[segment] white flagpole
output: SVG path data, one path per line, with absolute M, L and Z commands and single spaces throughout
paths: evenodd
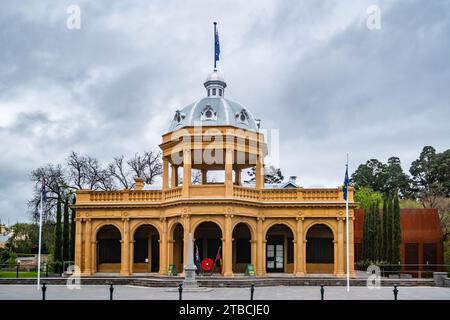
M 347 280 L 347 291 L 348 293 L 350 289 L 349 272 L 349 207 L 348 209 L 349 205 L 348 197 L 349 199 L 348 193 L 349 195 L 348 189 L 348 185 L 347 187 L 346 206 L 346 260 Z M 348 152 L 347 154 L 347 165 L 346 163 L 347 172 L 348 174 Z
M 43 205 L 43 198 L 42 189 L 41 192 L 41 199 L 40 206 L 39 225 L 39 238 L 38 253 L 38 257 L 37 276 L 37 288 L 39 291 L 40 287 L 40 279 L 41 255 L 41 251 L 42 231 L 42 225 Z

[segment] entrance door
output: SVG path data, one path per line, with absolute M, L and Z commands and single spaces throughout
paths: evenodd
M 284 272 L 284 236 L 269 236 L 267 243 L 266 258 L 266 272 Z

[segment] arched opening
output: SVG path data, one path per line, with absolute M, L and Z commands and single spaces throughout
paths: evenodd
M 251 258 L 251 232 L 248 226 L 244 223 L 240 223 L 235 226 L 233 233 L 233 251 L 232 249 L 233 257 L 233 264 L 232 262 L 233 269 L 233 273 L 245 273 L 247 265 L 252 263 Z
M 159 257 L 160 253 L 159 246 L 159 232 L 154 226 L 150 225 L 142 225 L 135 230 L 134 237 L 133 266 L 133 273 L 159 272 Z
M 213 272 L 221 272 L 222 268 L 220 262 L 222 261 L 216 261 L 216 258 L 220 249 L 220 253 L 219 253 L 221 260 L 223 259 L 222 240 L 222 233 L 220 227 L 216 223 L 212 222 L 203 222 L 195 229 L 194 238 L 195 238 L 194 245 L 194 256 L 195 258 L 197 247 L 198 249 L 200 262 L 206 258 L 210 258 L 215 262 Z M 220 264 L 220 267 L 217 265 Z
M 267 231 L 266 238 L 266 272 L 281 272 L 294 273 L 294 236 L 290 228 L 283 224 L 276 224 Z
M 112 225 L 104 225 L 97 233 L 97 272 L 120 272 L 121 260 L 121 234 L 118 228 Z
M 178 273 L 182 273 L 184 270 L 184 231 L 183 226 L 179 223 L 177 223 L 173 230 L 173 238 L 172 259 L 172 263 L 175 267 L 175 271 Z
M 334 273 L 334 245 L 333 241 L 334 239 L 332 230 L 326 225 L 322 224 L 318 224 L 311 227 L 308 231 L 306 237 L 306 268 L 308 273 Z

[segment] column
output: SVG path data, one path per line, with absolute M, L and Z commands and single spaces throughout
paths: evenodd
M 91 236 L 92 230 L 91 220 L 89 217 L 87 220 L 86 218 L 85 229 L 85 242 L 84 253 L 85 255 L 84 270 L 83 274 L 88 275 L 92 275 L 91 264 L 91 240 L 92 234 Z
M 298 217 L 297 220 L 297 224 L 295 250 L 295 265 L 296 269 L 295 270 L 295 275 L 298 276 L 305 276 L 304 262 L 305 264 L 304 247 L 304 231 L 303 222 L 304 218 L 302 217 Z
M 163 174 L 162 185 L 162 190 L 164 191 L 168 190 L 169 184 L 169 163 L 167 158 L 165 157 L 163 157 L 163 171 L 162 176 Z
M 256 189 L 260 189 L 264 188 L 264 165 L 263 160 L 262 160 L 260 155 L 257 155 L 256 166 Z
M 232 216 L 234 216 L 230 214 L 226 214 L 225 217 L 225 222 L 224 249 L 224 261 L 223 259 L 224 266 L 223 275 L 227 277 L 233 276 L 232 267 Z
M 203 169 L 201 170 L 202 184 L 207 184 L 207 171 L 206 169 Z
M 334 269 L 333 274 L 336 276 L 338 273 L 338 242 L 337 240 L 333 240 L 334 256 Z
M 349 258 L 350 256 L 349 263 L 349 272 L 351 276 L 355 276 L 354 263 L 354 215 L 353 217 L 349 217 Z
M 178 166 L 171 164 L 171 187 L 172 189 L 176 187 L 178 184 Z
M 129 252 L 130 248 L 130 237 L 129 222 L 129 218 L 124 218 L 123 220 L 122 218 L 123 224 L 123 238 L 121 241 L 121 264 L 120 275 L 130 275 L 129 267 L 130 263 L 130 256 Z
M 226 150 L 225 163 L 225 196 L 228 197 L 232 197 L 233 195 L 233 174 L 232 176 L 233 168 L 233 151 L 232 149 L 228 149 Z
M 191 182 L 191 168 L 192 170 L 191 161 L 191 150 L 187 148 L 183 150 L 183 176 L 182 191 L 182 195 L 185 199 L 189 197 L 189 189 Z
M 338 220 L 338 251 L 338 260 L 337 267 L 338 265 L 337 272 L 337 276 L 342 276 L 344 275 L 344 271 L 345 263 L 344 264 L 345 259 L 344 230 L 344 224 L 343 222 L 344 218 L 337 218 Z
M 82 222 L 80 218 L 76 218 L 76 231 L 75 250 L 75 265 L 79 267 L 81 271 L 82 259 Z
M 130 243 L 130 263 L 129 267 L 130 275 L 133 274 L 134 270 L 134 245 L 135 241 L 133 240 L 131 240 Z
M 184 266 L 187 264 L 188 260 L 188 247 L 190 228 L 190 217 L 187 215 L 183 217 L 184 221 L 183 226 L 184 235 L 183 240 L 183 268 L 182 272 L 184 273 Z
M 168 223 L 166 218 L 163 218 L 162 223 L 162 233 L 160 239 L 161 239 L 160 246 L 160 255 L 159 272 L 162 276 L 163 275 L 167 274 L 167 251 L 168 247 L 167 242 L 167 223 Z
M 265 275 L 264 268 L 264 264 L 265 262 L 263 258 L 264 251 L 263 244 L 263 225 L 262 227 L 263 218 L 258 216 L 257 221 L 257 257 L 256 270 L 256 274 L 259 276 Z
M 250 240 L 251 244 L 251 265 L 252 263 L 255 269 L 255 273 L 256 272 L 257 258 L 257 241 L 256 239 L 252 239 Z

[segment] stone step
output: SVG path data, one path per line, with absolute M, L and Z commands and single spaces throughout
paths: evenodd
M 238 278 L 209 277 L 205 279 L 205 277 L 200 277 L 196 279 L 200 287 L 250 287 L 252 283 L 256 286 L 317 286 L 321 285 L 330 286 L 346 286 L 346 280 L 341 278 L 319 277 L 266 277 Z M 123 277 L 81 277 L 81 285 L 107 285 L 112 282 L 115 285 L 129 285 L 151 287 L 176 287 L 184 279 L 180 277 L 159 277 L 155 276 L 147 278 Z M 434 279 L 389 279 L 383 278 L 381 281 L 381 286 L 434 286 Z M 30 278 L 0 278 L 0 284 L 21 285 L 29 285 L 36 284 L 36 279 Z M 69 279 L 58 277 L 56 278 L 42 278 L 40 282 L 49 285 L 65 285 Z M 350 286 L 366 286 L 366 279 L 360 278 L 354 278 L 350 280 Z

